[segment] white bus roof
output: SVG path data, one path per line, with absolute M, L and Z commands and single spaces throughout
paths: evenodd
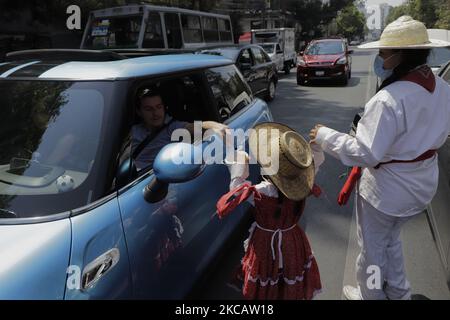
M 123 6 L 102 9 L 91 11 L 91 13 L 95 18 L 108 17 L 139 14 L 144 12 L 144 10 L 162 12 L 182 13 L 203 16 L 220 18 L 229 20 L 231 18 L 229 16 L 225 15 L 211 13 L 173 7 L 158 6 L 152 5 L 129 5 Z
M 270 32 L 287 31 L 293 31 L 296 29 L 292 28 L 274 28 L 272 29 L 252 29 L 251 32 L 259 32 L 263 33 L 266 32 Z

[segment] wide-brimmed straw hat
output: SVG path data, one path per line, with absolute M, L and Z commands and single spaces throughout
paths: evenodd
M 263 168 L 270 166 L 271 163 L 267 163 L 266 159 L 277 159 L 279 162 L 278 171 L 272 174 L 267 176 L 276 187 L 290 200 L 299 201 L 305 198 L 310 194 L 314 184 L 315 168 L 311 148 L 308 142 L 294 130 L 282 124 L 270 122 L 256 125 L 249 138 L 250 155 L 258 161 L 259 165 Z
M 364 49 L 425 49 L 437 47 L 443 47 L 450 46 L 450 42 L 434 39 L 429 39 L 428 33 L 426 27 L 422 22 L 415 20 L 409 16 L 400 16 L 398 19 L 386 26 L 381 36 L 379 41 L 372 42 L 361 45 L 357 48 Z

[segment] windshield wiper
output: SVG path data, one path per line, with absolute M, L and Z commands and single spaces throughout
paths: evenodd
M 11 211 L 4 209 L 0 209 L 0 218 L 16 218 L 18 217 L 17 214 Z

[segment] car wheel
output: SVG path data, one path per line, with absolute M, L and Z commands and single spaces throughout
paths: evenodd
M 342 81 L 340 81 L 343 86 L 346 86 L 347 85 L 349 81 L 349 77 L 347 75 L 343 75 L 345 76 L 340 80 Z
M 351 70 L 349 70 L 348 75 L 348 79 L 351 79 Z
M 276 91 L 276 85 L 274 79 L 271 79 L 268 86 L 267 91 L 266 98 L 265 100 L 269 102 L 269 101 L 273 101 L 275 99 Z
M 297 85 L 304 86 L 306 83 L 304 79 L 298 78 L 297 79 Z

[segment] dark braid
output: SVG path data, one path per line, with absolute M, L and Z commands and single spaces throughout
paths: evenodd
M 405 76 L 412 70 L 419 66 L 427 63 L 427 60 L 430 53 L 430 49 L 400 49 L 394 51 L 401 54 L 401 63 L 393 70 L 393 74 L 383 82 L 378 91 L 395 82 L 398 81 Z

